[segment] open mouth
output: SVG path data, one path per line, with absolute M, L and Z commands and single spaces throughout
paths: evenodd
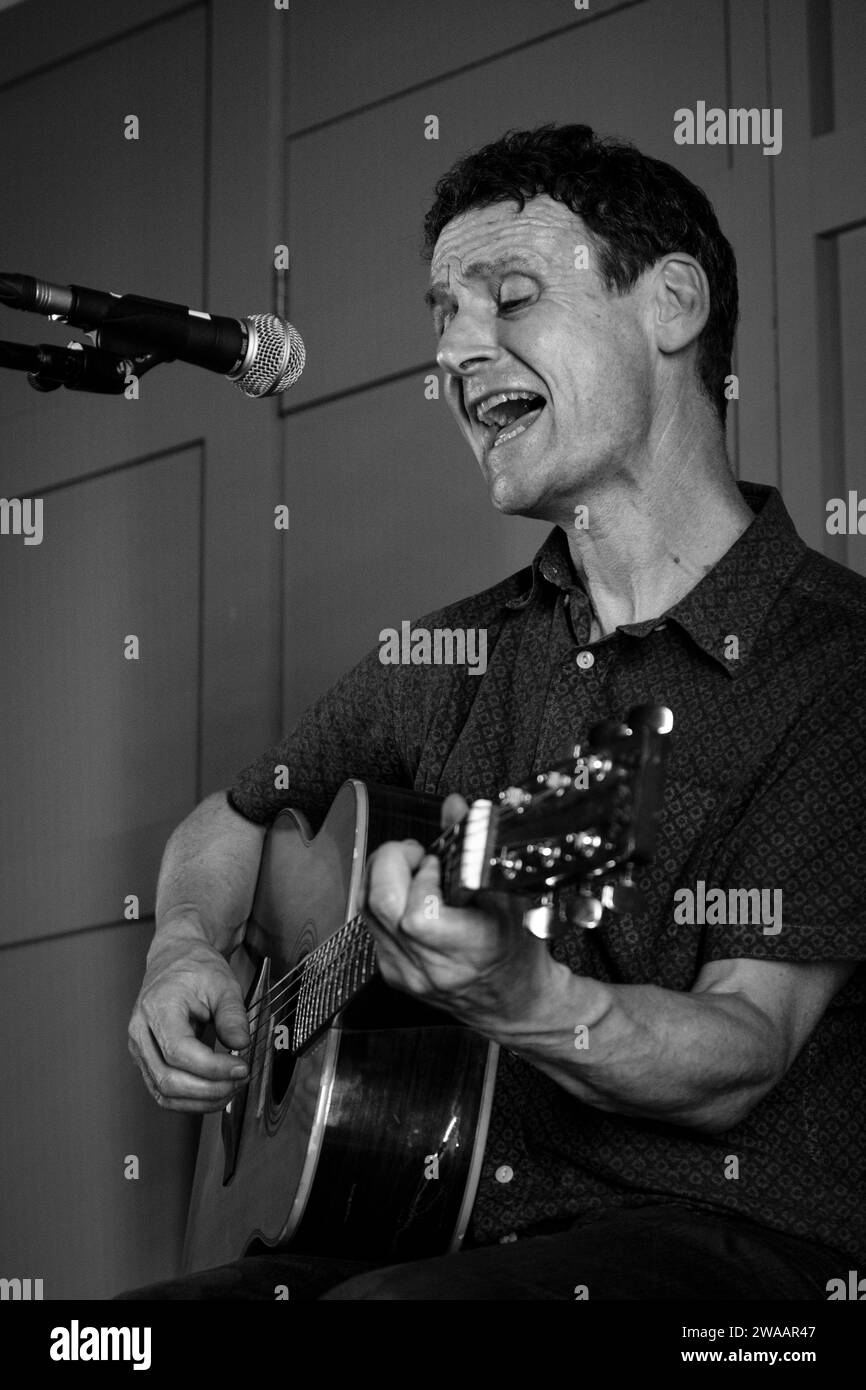
M 475 408 L 473 412 L 485 435 L 485 446 L 489 449 L 498 448 L 528 430 L 539 417 L 546 404 L 544 398 L 536 393 L 524 391 L 508 391 L 487 397 Z

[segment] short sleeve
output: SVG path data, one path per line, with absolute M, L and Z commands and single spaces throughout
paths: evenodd
M 229 802 L 244 818 L 263 824 L 271 822 L 281 809 L 289 805 L 303 810 L 315 826 L 320 823 L 341 784 L 350 776 L 395 786 L 412 786 L 412 774 L 396 732 L 403 723 L 407 698 L 400 668 L 383 666 L 375 649 L 307 710 L 290 733 L 243 769 L 227 793 Z

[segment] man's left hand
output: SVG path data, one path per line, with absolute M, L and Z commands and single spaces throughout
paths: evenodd
M 370 927 L 376 939 L 381 973 L 387 984 L 451 1013 L 460 1020 L 490 1034 L 530 1018 L 547 992 L 552 972 L 559 970 L 545 946 L 521 927 L 522 904 L 508 893 L 479 893 L 472 907 L 450 907 L 444 902 L 439 861 L 414 840 L 385 843 L 373 853 L 367 868 L 367 911 L 371 916 Z M 449 796 L 443 806 L 443 824 L 449 824 L 465 816 L 468 804 L 459 796 Z

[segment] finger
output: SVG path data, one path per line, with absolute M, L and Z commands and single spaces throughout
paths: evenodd
M 130 1050 L 138 1063 L 148 1090 L 161 1107 L 169 1109 L 189 1109 L 199 1111 L 222 1108 L 231 1098 L 241 1083 L 209 1081 L 167 1066 L 161 1057 L 155 1042 L 146 1030 L 142 1030 L 136 1039 L 130 1037 Z
M 137 1058 L 139 1062 L 139 1068 L 147 1090 L 158 1106 L 162 1109 L 177 1112 L 203 1114 L 223 1109 L 232 1096 L 211 1100 L 199 1100 L 188 1098 L 177 1098 L 163 1096 L 142 1062 Z M 134 1051 L 131 1046 L 129 1051 Z
M 449 912 L 443 898 L 440 861 L 435 856 L 426 854 L 409 884 L 403 916 L 400 925 L 401 933 L 412 942 L 425 947 L 441 945 L 443 937 L 443 920 Z
M 433 963 L 434 957 L 453 957 L 455 953 L 472 956 L 479 951 L 486 955 L 491 944 L 499 941 L 504 919 L 500 906 L 501 899 L 511 905 L 509 895 L 489 893 L 482 901 L 482 895 L 473 898 L 471 906 L 451 907 L 444 902 L 441 883 L 441 866 L 434 856 L 426 856 L 411 882 L 405 911 L 400 926 L 400 939 L 409 943 L 415 961 L 421 966 Z
M 162 1095 L 151 1071 L 151 1065 L 156 1065 L 153 1062 L 149 1063 L 141 1048 L 135 1040 L 131 1025 L 128 1040 L 129 1050 L 137 1065 L 146 1089 L 154 1101 L 162 1108 L 181 1109 L 187 1106 L 199 1108 L 207 1105 L 207 1108 L 214 1108 L 215 1103 L 190 1100 L 186 1102 L 174 1099 L 170 1100 Z M 153 1059 L 153 1053 L 149 1050 L 148 1055 Z
M 214 1081 L 242 1080 L 246 1074 L 246 1066 L 243 1060 L 222 1052 L 216 1052 L 196 1037 L 187 1003 L 170 1001 L 162 1003 L 157 1011 L 144 1008 L 145 1020 L 160 1052 L 162 1066 L 194 1076 Z M 201 1011 L 209 1017 L 209 1011 Z
M 447 829 L 451 825 L 464 819 L 469 809 L 467 801 L 458 794 L 452 793 L 443 800 L 441 811 L 441 824 L 443 829 Z
M 223 1046 L 240 1051 L 247 1049 L 250 1044 L 250 1034 L 248 1014 L 239 990 L 229 988 L 219 997 L 213 1017 L 216 1035 Z M 236 1065 L 241 1061 L 237 1058 Z
M 423 848 L 416 840 L 399 842 L 389 842 L 376 849 L 368 864 L 366 904 L 369 910 L 388 931 L 395 932 L 404 913 L 413 874 L 424 857 Z
M 377 937 L 377 962 L 379 973 L 386 984 L 396 990 L 415 996 L 422 996 L 428 994 L 429 984 L 426 973 L 414 964 L 408 951 L 395 946 L 389 937 L 384 941 Z
M 474 920 L 478 915 L 451 908 L 445 903 L 441 878 L 441 864 L 436 856 L 426 854 L 410 882 L 403 913 L 396 933 L 392 940 L 394 945 L 420 972 L 425 973 L 437 958 L 448 957 L 474 939 L 480 933 Z

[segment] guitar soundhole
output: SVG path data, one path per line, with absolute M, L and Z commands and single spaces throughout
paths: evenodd
M 270 1090 L 271 1100 L 274 1106 L 279 1106 L 283 1099 L 289 1087 L 295 1067 L 295 1058 L 289 1048 L 281 1049 L 275 1045 L 271 1071 L 271 1083 Z M 287 1020 L 290 1036 L 292 1029 L 292 1020 Z

